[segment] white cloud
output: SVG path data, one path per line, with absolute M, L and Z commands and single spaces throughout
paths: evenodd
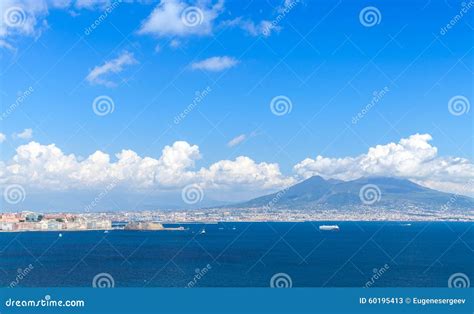
M 0 0 L 0 48 L 3 48 L 14 51 L 15 50 L 14 43 L 19 36 L 38 38 L 48 26 L 47 17 L 52 10 L 62 10 L 69 11 L 70 14 L 76 14 L 72 9 L 104 10 L 106 7 L 118 2 L 120 0 L 27 0 Z M 134 0 L 121 0 L 130 4 Z M 139 2 L 147 2 L 145 1 L 136 1 Z
M 466 187 L 474 178 L 474 164 L 463 158 L 437 156 L 437 148 L 430 145 L 431 136 L 427 134 L 417 134 L 393 143 L 371 147 L 367 153 L 356 157 L 330 158 L 319 156 L 314 159 L 306 159 L 294 166 L 295 176 L 286 176 L 281 173 L 278 163 L 257 162 L 246 156 L 240 156 L 232 160 L 221 160 L 204 167 L 197 168 L 196 163 L 201 157 L 199 147 L 180 140 L 163 148 L 160 157 L 140 156 L 132 150 L 123 150 L 113 156 L 98 150 L 84 159 L 72 154 L 67 154 L 53 144 L 43 145 L 34 141 L 18 147 L 15 154 L 10 160 L 0 163 L 0 185 L 14 183 L 45 191 L 71 191 L 98 190 L 109 184 L 114 184 L 130 193 L 156 193 L 170 191 L 179 192 L 181 188 L 189 184 L 197 184 L 206 191 L 206 195 L 213 194 L 222 197 L 223 193 L 241 193 L 240 199 L 260 195 L 286 187 L 313 175 L 348 180 L 364 176 L 389 176 L 406 178 L 426 186 L 450 192 L 471 195 L 473 191 L 466 191 Z
M 199 1 L 193 6 L 189 6 L 186 2 L 179 0 L 162 0 L 142 24 L 139 33 L 142 34 L 148 34 L 160 37 L 177 36 L 184 37 L 194 35 L 209 35 L 213 33 L 214 23 L 216 19 L 222 11 L 224 1 L 220 0 L 215 3 L 208 1 Z
M 3 143 L 6 139 L 6 138 L 5 134 L 1 133 L 0 134 L 0 143 Z
M 225 56 L 217 56 L 215 57 L 210 57 L 210 58 L 193 63 L 191 66 L 192 69 L 197 69 L 216 72 L 231 68 L 238 64 L 237 60 L 231 57 Z
M 11 42 L 11 38 L 20 36 L 37 37 L 41 34 L 42 30 L 47 27 L 47 23 L 44 18 L 48 13 L 48 4 L 44 1 L 20 0 L 2 0 L 0 3 L 0 38 L 2 42 L 1 46 L 10 50 L 13 50 L 13 46 Z
M 263 20 L 257 23 L 251 20 L 245 19 L 240 17 L 235 19 L 223 22 L 221 26 L 232 27 L 237 27 L 243 30 L 252 36 L 262 36 L 266 37 L 270 36 L 273 32 L 281 30 L 281 27 L 272 24 L 272 22 L 267 20 Z
M 201 157 L 198 146 L 182 141 L 178 141 L 170 146 L 165 146 L 159 158 L 147 157 L 141 157 L 135 152 L 131 150 L 123 150 L 112 158 L 104 152 L 96 151 L 85 159 L 81 159 L 72 154 L 67 155 L 54 145 L 42 145 L 36 142 L 32 142 L 18 147 L 16 153 L 10 161 L 0 164 L 0 184 L 17 183 L 40 189 L 53 190 L 81 190 L 99 188 L 105 184 L 116 183 L 130 191 L 138 192 L 146 190 L 158 191 L 162 190 L 179 189 L 188 184 L 197 184 L 202 187 L 211 190 L 223 189 L 258 190 L 278 189 L 295 182 L 292 178 L 285 178 L 281 173 L 277 164 L 267 163 L 258 163 L 247 157 L 241 156 L 233 160 L 222 160 L 215 163 L 206 168 L 195 169 L 195 162 Z
M 103 85 L 107 87 L 115 87 L 117 83 L 115 83 L 106 77 L 110 74 L 113 73 L 117 74 L 123 71 L 125 66 L 132 65 L 138 63 L 133 54 L 127 51 L 126 51 L 116 58 L 106 61 L 103 65 L 97 66 L 92 69 L 87 76 L 86 79 L 89 83 L 99 85 Z
M 79 9 L 82 8 L 88 9 L 92 9 L 98 7 L 103 7 L 110 6 L 112 2 L 112 0 L 77 0 L 75 3 L 75 7 Z M 68 2 L 67 0 L 63 0 L 63 2 Z M 58 0 L 60 1 L 62 0 Z
M 227 144 L 229 147 L 233 147 L 245 141 L 247 137 L 245 134 L 242 134 L 238 136 L 229 141 Z
M 18 133 L 14 133 L 13 136 L 14 138 L 25 139 L 31 139 L 33 136 L 33 130 L 30 128 L 26 128 L 28 129 L 24 129 L 22 132 Z
M 433 139 L 430 134 L 416 134 L 402 139 L 397 143 L 390 143 L 369 148 L 368 153 L 355 157 L 329 158 L 318 155 L 315 159 L 307 158 L 294 166 L 295 173 L 302 178 L 307 178 L 313 175 L 318 175 L 328 178 L 334 178 L 344 180 L 349 180 L 367 176 L 390 176 L 410 179 L 422 185 L 446 191 L 467 194 L 465 186 L 474 179 L 474 164 L 467 159 L 454 157 L 439 157 L 437 148 L 428 143 Z

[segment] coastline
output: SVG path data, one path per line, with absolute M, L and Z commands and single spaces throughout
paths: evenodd
M 327 223 L 334 224 L 352 222 L 370 223 L 371 222 L 378 223 L 382 222 L 391 223 L 407 223 L 407 224 L 420 222 L 445 223 L 474 223 L 474 219 L 454 220 L 421 219 L 413 220 L 393 220 L 395 219 L 387 220 L 382 219 L 376 220 L 350 219 L 341 220 L 313 219 L 315 220 L 244 220 L 222 221 L 210 221 L 188 222 L 162 222 L 163 225 L 177 225 L 181 226 L 190 225 L 213 225 L 231 223 Z M 186 231 L 189 229 L 182 227 L 164 227 L 161 229 L 134 229 L 120 228 L 98 229 L 69 229 L 47 230 L 0 230 L 0 233 L 19 233 L 42 232 L 54 232 L 58 233 L 67 232 L 75 232 L 118 231 L 146 231 L 150 232 L 175 231 Z

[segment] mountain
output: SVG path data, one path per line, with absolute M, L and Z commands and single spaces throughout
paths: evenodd
M 270 206 L 276 208 L 292 208 L 319 207 L 326 206 L 334 209 L 355 206 L 369 206 L 392 207 L 415 206 L 422 209 L 433 210 L 445 208 L 454 209 L 474 209 L 474 198 L 442 192 L 427 188 L 405 179 L 386 177 L 374 177 L 362 178 L 350 181 L 326 180 L 318 175 L 310 178 L 281 191 L 253 199 L 233 206 L 241 208 Z

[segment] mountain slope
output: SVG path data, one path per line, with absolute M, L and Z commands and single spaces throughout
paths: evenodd
M 267 206 L 287 208 L 296 208 L 321 206 L 325 205 L 332 208 L 356 206 L 386 206 L 393 207 L 414 206 L 425 209 L 434 210 L 445 208 L 464 209 L 474 209 L 474 199 L 469 197 L 446 193 L 427 188 L 405 179 L 385 177 L 378 177 L 362 178 L 350 181 L 326 180 L 319 176 L 315 176 L 308 179 L 279 192 L 260 197 L 234 206 L 235 207 L 260 207 Z

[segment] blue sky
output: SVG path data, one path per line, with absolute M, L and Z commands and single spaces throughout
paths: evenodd
M 34 161 L 15 162 L 16 149 L 33 141 L 42 145 L 54 144 L 65 155 L 73 154 L 79 163 L 98 150 L 109 155 L 111 164 L 117 160 L 114 155 L 124 149 L 133 150 L 138 156 L 159 159 L 165 146 L 181 141 L 198 146 L 200 158 L 192 158 L 191 167 L 197 171 L 220 161 L 235 161 L 238 156 L 248 157 L 256 163 L 262 182 L 254 186 L 250 179 L 253 167 L 241 174 L 231 170 L 236 179 L 222 185 L 219 178 L 204 180 L 181 180 L 165 187 L 179 191 L 185 184 L 195 184 L 206 190 L 240 191 L 231 198 L 241 199 L 275 189 L 315 174 L 348 180 L 361 175 L 388 175 L 405 177 L 435 188 L 463 193 L 458 187 L 473 179 L 473 126 L 472 111 L 468 111 L 473 94 L 473 4 L 469 1 L 465 6 L 453 1 L 253 1 L 244 6 L 238 1 L 180 1 L 118 3 L 107 1 L 33 1 L 8 1 L 2 4 L 4 13 L 13 7 L 22 9 L 23 24 L 10 26 L 4 14 L 0 31 L 1 93 L 2 113 L 8 112 L 1 123 L 2 144 L 1 159 L 6 167 L 13 164 L 32 172 Z M 92 110 L 93 100 L 100 95 L 110 97 L 114 104 L 114 111 L 101 117 Z M 36 183 L 14 176 L 10 167 L 3 183 L 57 190 L 38 179 Z M 291 102 L 291 112 L 277 116 L 269 109 L 273 98 L 282 95 Z M 180 25 L 183 8 L 196 8 L 201 22 L 196 26 Z M 178 124 L 173 120 L 192 103 L 196 91 L 211 90 Z M 379 169 L 377 160 L 366 170 L 366 162 L 356 159 L 363 154 L 368 160 L 393 158 L 395 162 Z M 465 112 L 453 115 L 449 110 L 450 100 L 459 95 Z M 371 101 L 375 93 L 385 88 L 387 92 L 354 123 L 354 119 Z M 361 20 L 361 12 L 368 7 L 376 7 L 375 24 Z M 75 176 L 62 170 L 54 172 L 56 183 Z M 394 152 L 372 156 L 369 149 L 379 145 Z M 11 112 L 7 110 L 29 88 L 34 90 Z M 417 134 L 427 134 L 413 145 L 399 142 Z M 263 170 L 267 164 L 277 164 L 279 173 Z M 48 161 L 44 161 L 37 175 L 42 176 Z M 97 28 L 87 31 L 89 26 L 100 19 Z M 326 163 L 316 161 L 318 155 L 329 159 Z M 99 188 L 88 181 L 83 186 Z M 172 14 L 173 8 L 179 11 L 178 18 Z M 228 176 L 227 170 L 215 175 Z M 451 22 L 451 29 L 441 29 Z M 341 163 L 338 159 L 354 158 Z M 30 128 L 32 134 L 21 134 Z M 245 192 L 247 184 L 253 191 Z M 71 189 L 78 190 L 76 181 Z M 431 166 L 434 176 L 428 175 Z

